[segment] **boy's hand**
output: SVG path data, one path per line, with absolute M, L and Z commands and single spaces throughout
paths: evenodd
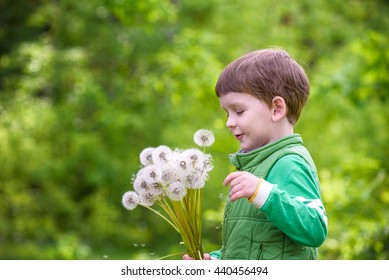
M 226 187 L 230 183 L 230 190 L 229 197 L 231 202 L 241 198 L 250 198 L 253 196 L 260 181 L 260 179 L 254 175 L 248 172 L 242 171 L 238 171 L 229 174 L 225 179 L 223 183 Z
M 209 254 L 207 253 L 206 252 L 203 256 L 203 260 L 211 260 L 211 258 Z M 183 257 L 183 260 L 193 260 L 195 259 L 191 257 L 187 254 L 186 253 Z

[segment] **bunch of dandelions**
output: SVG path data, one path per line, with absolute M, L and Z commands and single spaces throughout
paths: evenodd
M 186 248 L 188 254 L 195 259 L 202 259 L 203 253 L 201 232 L 202 211 L 205 184 L 208 179 L 208 174 L 213 168 L 211 155 L 205 153 L 205 147 L 211 146 L 215 139 L 213 134 L 210 130 L 201 129 L 196 132 L 194 136 L 194 141 L 198 146 L 203 147 L 203 151 L 193 148 L 182 150 L 172 150 L 167 146 L 163 145 L 156 147 L 149 147 L 143 150 L 140 154 L 140 161 L 142 166 L 133 179 L 133 186 L 134 190 L 126 192 L 122 198 L 122 204 L 126 209 L 131 210 L 140 205 L 150 210 L 165 220 L 179 233 Z M 159 206 L 162 212 L 152 207 L 156 204 Z

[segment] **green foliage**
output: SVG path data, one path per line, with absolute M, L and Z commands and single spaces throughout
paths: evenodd
M 307 118 L 302 121 L 301 127 L 305 132 L 305 141 L 312 142 L 320 136 L 320 145 L 311 145 L 311 149 L 321 170 L 322 191 L 329 215 L 330 225 L 330 234 L 322 254 L 328 258 L 355 259 L 387 259 L 389 230 L 386 222 L 389 217 L 386 209 L 389 203 L 388 196 L 389 185 L 387 156 L 389 152 L 388 139 L 389 124 L 388 103 L 388 77 L 389 53 L 385 46 L 388 42 L 388 37 L 371 30 L 363 40 L 353 40 L 330 59 L 323 59 L 318 68 L 318 73 L 329 73 L 329 75 L 320 74 L 313 82 L 313 96 L 305 114 Z M 316 113 L 319 106 L 330 109 L 319 114 Z M 344 56 L 351 56 L 352 60 L 343 61 Z M 324 158 L 322 151 L 323 147 L 327 147 Z M 311 122 L 316 124 L 312 127 Z
M 306 67 L 312 86 L 312 96 L 295 130 L 301 133 L 318 166 L 329 222 L 329 237 L 320 250 L 321 259 L 389 259 L 389 229 L 387 225 L 389 197 L 388 160 L 389 102 L 388 6 L 385 1 L 327 1 L 323 0 L 275 1 L 167 0 L 117 1 L 94 0 L 88 1 L 17 1 L 5 0 L 0 3 L 0 172 L 0 259 L 152 259 L 185 250 L 168 225 L 145 210 L 126 211 L 120 204 L 122 194 L 131 188 L 131 177 L 139 166 L 138 154 L 146 147 L 166 144 L 174 148 L 186 148 L 193 146 L 192 135 L 199 128 L 212 129 L 216 136 L 216 143 L 208 150 L 213 154 L 215 168 L 205 192 L 204 223 L 204 250 L 211 251 L 220 247 L 222 213 L 227 190 L 220 182 L 232 170 L 227 156 L 239 148 L 224 126 L 225 118 L 214 92 L 214 85 L 223 66 L 246 51 L 273 46 L 281 46 Z

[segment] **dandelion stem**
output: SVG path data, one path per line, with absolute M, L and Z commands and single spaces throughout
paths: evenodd
M 162 214 L 154 209 L 148 206 L 142 205 L 144 207 L 150 210 L 158 215 L 166 221 L 178 232 L 179 232 L 179 231 L 175 225 L 166 217 Z

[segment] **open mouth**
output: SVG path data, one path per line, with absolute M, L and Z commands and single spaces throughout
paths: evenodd
M 235 134 L 235 138 L 238 140 L 241 140 L 244 134 L 243 133 L 241 134 Z

